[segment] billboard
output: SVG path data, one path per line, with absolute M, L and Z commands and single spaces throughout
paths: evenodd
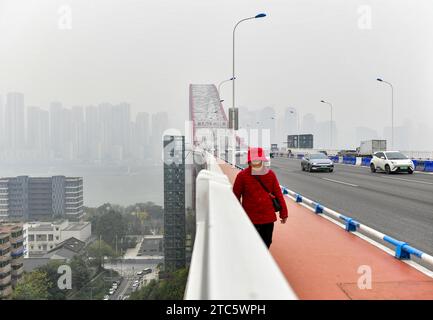
M 287 140 L 287 147 L 290 148 L 311 149 L 313 148 L 313 135 L 311 134 L 302 134 L 300 135 L 288 135 Z

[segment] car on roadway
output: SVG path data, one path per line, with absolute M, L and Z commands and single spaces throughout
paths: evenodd
M 105 295 L 103 299 L 104 300 L 109 300 L 109 295 Z
M 109 291 L 109 295 L 112 295 L 116 292 L 115 291 L 112 287 Z
M 374 173 L 378 170 L 384 171 L 388 174 L 395 172 L 406 172 L 411 174 L 415 171 L 415 166 L 412 160 L 402 153 L 398 151 L 379 151 L 374 154 L 370 162 L 370 168 L 372 173 Z
M 143 269 L 143 272 L 144 274 L 148 274 L 152 273 L 152 269 L 150 268 L 145 268 L 147 269 Z
M 138 271 L 137 274 L 137 276 L 139 276 L 143 275 L 143 271 Z
M 328 158 L 325 154 L 321 153 L 314 153 L 312 154 L 307 154 L 302 158 L 301 163 L 301 167 L 302 171 L 309 171 L 307 172 L 316 171 L 324 171 L 333 172 L 334 169 L 334 165 L 333 161 Z

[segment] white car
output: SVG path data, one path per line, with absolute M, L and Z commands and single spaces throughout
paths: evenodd
M 410 174 L 414 173 L 415 167 L 413 161 L 406 156 L 400 152 L 396 151 L 382 151 L 374 153 L 372 160 L 370 162 L 370 168 L 373 173 L 379 170 L 385 171 L 388 174 L 395 172 L 407 172 Z
M 109 296 L 107 295 L 105 295 L 103 300 L 109 300 Z

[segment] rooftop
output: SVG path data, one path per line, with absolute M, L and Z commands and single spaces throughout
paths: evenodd
M 91 223 L 89 222 L 72 222 L 62 231 L 78 231 L 83 229 L 89 225 Z

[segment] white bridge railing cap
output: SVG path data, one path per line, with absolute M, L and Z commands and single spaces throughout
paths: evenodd
M 196 236 L 185 295 L 185 299 L 220 299 L 224 300 L 233 299 L 298 299 L 238 201 L 232 191 L 232 186 L 225 175 L 203 169 L 199 174 L 196 181 L 196 205 L 197 225 Z

